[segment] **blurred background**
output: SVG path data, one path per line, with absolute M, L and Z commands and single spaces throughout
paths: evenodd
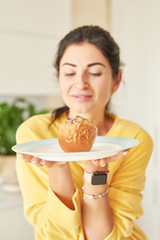
M 32 227 L 26 222 L 23 212 L 22 199 L 18 187 L 14 170 L 15 156 L 10 156 L 11 154 L 7 148 L 9 145 L 8 140 L 4 137 L 13 135 L 16 128 L 16 124 L 11 128 L 9 128 L 15 116 L 23 115 L 19 121 L 21 121 L 29 116 L 37 113 L 40 111 L 50 111 L 56 107 L 61 106 L 62 102 L 56 80 L 53 62 L 58 42 L 70 30 L 81 25 L 92 24 L 98 25 L 110 31 L 113 36 L 120 47 L 122 60 L 125 64 L 123 71 L 123 82 L 118 92 L 113 96 L 112 103 L 113 112 L 124 118 L 137 122 L 150 133 L 154 142 L 154 151 L 148 166 L 146 176 L 146 187 L 143 192 L 144 198 L 142 203 L 144 211 L 144 215 L 136 222 L 145 232 L 150 240 L 155 240 L 159 239 L 160 233 L 160 183 L 159 179 L 160 171 L 160 109 L 158 103 L 160 103 L 160 73 L 159 69 L 160 55 L 160 14 L 160 0 L 154 0 L 56 0 L 0 0 L 0 177 L 0 238 L 4 240 L 34 240 Z M 19 97 L 18 103 L 13 102 Z M 6 160 L 7 155 L 12 159 Z

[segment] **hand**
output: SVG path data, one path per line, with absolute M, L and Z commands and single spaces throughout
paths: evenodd
M 23 159 L 26 163 L 32 163 L 38 167 L 46 166 L 44 167 L 49 168 L 50 168 L 54 165 L 63 165 L 67 162 L 63 161 L 59 162 L 53 161 L 49 161 L 41 159 L 37 157 L 35 157 L 31 155 L 18 153 L 18 156 Z
M 91 171 L 97 171 L 104 170 L 108 169 L 108 163 L 113 162 L 117 160 L 119 160 L 123 159 L 126 154 L 127 154 L 130 149 L 130 148 L 128 149 L 124 149 L 126 150 L 121 151 L 114 155 L 110 157 L 99 159 L 94 160 L 90 161 L 87 161 L 86 164 L 86 170 Z

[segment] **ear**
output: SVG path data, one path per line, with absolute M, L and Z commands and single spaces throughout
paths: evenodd
M 58 80 L 59 78 L 59 72 L 60 71 L 56 70 L 56 76 Z
M 59 72 L 60 71 L 56 70 L 56 75 L 58 84 L 59 86 Z
M 122 76 L 122 72 L 120 71 L 119 70 L 116 76 L 114 76 L 113 81 L 111 92 L 113 94 L 119 87 L 121 82 Z

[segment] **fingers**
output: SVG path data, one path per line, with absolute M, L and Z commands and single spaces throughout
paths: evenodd
M 120 160 L 124 158 L 127 154 L 130 149 L 126 149 L 124 150 L 119 152 L 115 155 L 111 157 L 110 156 L 110 161 Z
M 94 165 L 102 167 L 105 167 L 107 165 L 108 161 L 108 159 L 106 158 L 101 159 L 93 160 Z
M 102 168 L 106 166 L 108 163 L 106 158 L 104 159 L 100 159 L 100 160 L 99 164 L 101 168 L 102 166 Z
M 123 159 L 127 154 L 130 149 L 126 149 L 122 151 L 121 151 L 114 155 L 113 156 L 101 159 L 98 159 L 91 161 L 95 164 L 93 165 L 99 166 L 103 168 L 104 167 L 110 162 L 114 162 L 114 161 Z
M 19 154 L 18 152 L 18 156 L 22 158 L 26 163 L 32 163 L 37 166 L 39 167 L 42 166 L 41 163 L 41 159 L 33 156 L 32 155 L 24 154 Z
M 41 161 L 41 159 L 36 157 L 33 157 L 31 160 L 31 164 L 32 162 L 35 166 L 40 167 L 42 166 Z
M 18 153 L 18 155 L 21 159 L 22 157 L 24 161 L 28 163 L 30 163 L 33 157 L 33 156 L 25 154 Z
M 40 164 L 41 162 L 41 166 L 45 166 L 47 168 L 51 168 L 53 166 L 54 162 L 43 160 L 41 160 Z
M 38 167 L 42 167 L 43 166 L 47 168 L 51 168 L 52 166 L 56 164 L 57 165 L 62 166 L 67 163 L 66 162 L 66 161 L 57 162 L 53 161 L 49 161 L 41 159 L 37 157 L 32 156 L 32 155 L 23 154 L 19 153 L 21 154 L 18 153 L 18 156 L 22 158 L 26 163 L 31 163 Z
M 60 166 L 60 167 L 66 164 L 68 162 L 64 161 L 56 162 L 57 161 L 53 161 L 41 160 L 41 158 L 39 163 L 41 167 L 42 166 L 43 166 L 47 168 L 50 168 L 56 165 L 56 166 Z
M 54 165 L 58 166 L 62 166 L 66 164 L 68 162 L 64 161 L 60 161 L 60 162 L 53 161 L 41 160 L 40 162 L 41 166 L 45 166 L 46 168 L 50 168 Z

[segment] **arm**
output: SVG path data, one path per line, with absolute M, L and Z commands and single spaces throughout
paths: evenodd
M 84 193 L 83 197 L 82 216 L 83 225 L 86 239 L 87 240 L 101 240 L 105 238 L 112 231 L 113 225 L 113 219 L 110 206 L 109 204 L 109 200 L 108 193 L 107 194 L 102 197 L 103 198 L 95 199 L 89 199 Z M 84 187 L 86 192 L 90 194 L 96 195 L 100 193 L 104 193 L 108 187 L 107 183 L 103 185 L 95 185 L 97 186 L 92 185 L 86 181 L 85 182 Z M 92 162 L 88 162 L 86 167 L 86 171 L 90 173 L 97 171 L 107 171 L 108 169 L 108 165 L 104 166 L 106 167 L 95 166 Z
M 69 165 L 67 164 L 60 166 L 54 166 L 48 170 L 44 167 L 38 167 L 31 163 L 26 163 L 19 157 L 17 157 L 17 173 L 24 201 L 24 208 L 26 217 L 31 224 L 34 225 L 35 230 L 37 235 L 44 239 L 50 240 L 55 239 L 59 240 L 63 238 L 64 239 L 76 239 L 79 234 L 79 230 L 81 222 L 79 195 L 79 191 L 74 187 L 71 174 Z M 20 143 L 28 141 L 38 140 L 37 139 L 30 128 L 21 126 L 18 130 L 17 135 L 17 142 Z
M 103 198 L 94 200 L 86 199 L 84 195 L 83 200 L 83 222 L 85 234 L 87 240 L 91 239 L 110 240 L 119 240 L 123 238 L 127 238 L 131 236 L 131 235 L 138 239 L 146 239 L 141 230 L 136 227 L 134 223 L 135 220 L 142 215 L 141 201 L 142 199 L 141 191 L 144 189 L 145 175 L 145 171 L 152 152 L 153 144 L 151 139 L 146 132 L 142 132 L 135 137 L 140 141 L 140 144 L 134 148 L 130 150 L 128 154 L 121 160 L 107 164 L 110 171 L 109 183 L 108 184 L 109 191 L 108 196 L 106 194 Z M 90 188 L 90 186 L 86 186 L 87 191 L 92 194 L 96 194 L 95 190 Z
M 75 192 L 75 188 L 73 182 L 71 171 L 69 164 L 70 163 L 66 163 L 62 165 L 60 165 L 55 163 L 52 167 L 49 168 L 49 182 L 51 190 L 56 194 L 56 195 L 64 204 L 65 205 L 72 210 L 75 210 L 74 204 L 73 203 L 72 198 Z
M 136 139 L 139 140 L 140 144 L 134 148 L 130 150 L 127 155 L 121 163 L 119 168 L 116 173 L 112 177 L 110 185 L 109 192 L 110 204 L 114 218 L 114 224 L 115 228 L 114 229 L 113 234 L 118 240 L 124 237 L 126 238 L 132 235 L 138 239 L 146 239 L 146 237 L 140 229 L 135 225 L 134 221 L 138 219 L 139 217 L 143 215 L 143 211 L 141 206 L 141 202 L 143 198 L 142 193 L 141 193 L 145 186 L 145 174 L 146 170 L 153 148 L 153 143 L 151 137 L 144 131 L 137 134 Z M 106 238 L 106 240 L 115 239 L 111 236 L 110 238 Z

